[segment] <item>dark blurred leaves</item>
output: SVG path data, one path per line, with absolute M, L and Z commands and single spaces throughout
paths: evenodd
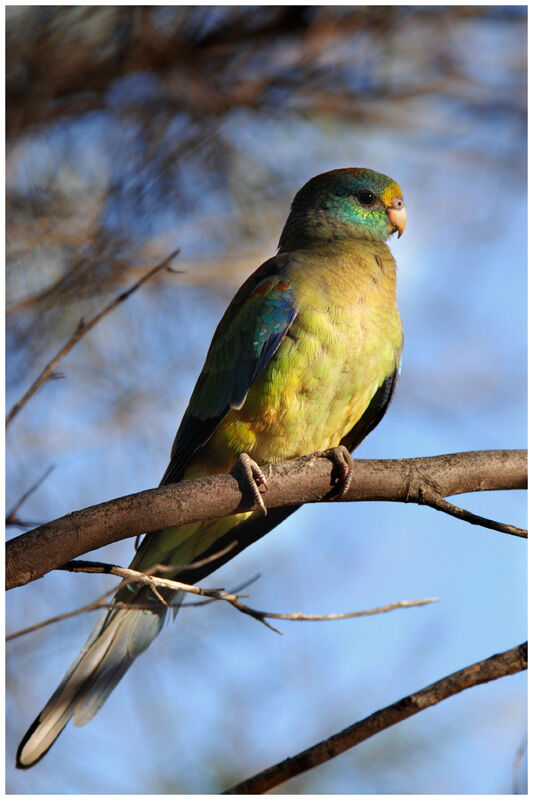
M 133 280 L 129 272 L 163 256 L 168 247 L 183 246 L 185 258 L 218 263 L 227 253 L 248 252 L 279 226 L 282 214 L 274 204 L 296 188 L 281 166 L 260 164 L 241 136 L 255 120 L 265 126 L 287 123 L 291 118 L 313 126 L 328 139 L 347 122 L 356 126 L 378 124 L 393 131 L 412 126 L 446 138 L 455 136 L 455 119 L 438 106 L 453 99 L 458 115 L 510 114 L 525 123 L 524 51 L 509 48 L 506 69 L 497 68 L 486 53 L 487 39 L 475 53 L 463 43 L 471 23 L 489 23 L 496 17 L 511 27 L 524 25 L 520 8 L 466 7 L 328 7 L 314 6 L 238 7 L 11 7 L 7 8 L 7 258 L 8 348 L 18 359 L 8 378 L 19 377 L 55 338 L 66 338 L 82 314 L 94 313 L 117 283 Z M 234 283 L 240 279 L 239 266 L 223 270 L 224 279 Z

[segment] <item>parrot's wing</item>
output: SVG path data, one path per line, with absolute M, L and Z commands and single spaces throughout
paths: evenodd
M 281 274 L 270 274 L 266 277 L 261 277 L 274 259 L 264 264 L 252 277 L 255 281 L 247 281 L 232 302 L 217 328 L 208 352 L 206 360 L 172 447 L 171 460 L 161 482 L 165 484 L 179 481 L 183 476 L 183 472 L 197 450 L 206 443 L 231 409 L 238 409 L 243 406 L 249 389 L 261 371 L 271 359 L 297 314 L 296 303 L 290 282 Z
M 197 565 L 188 565 L 173 577 L 188 584 L 197 582 L 210 574 L 267 533 L 300 507 L 293 506 L 289 508 L 279 508 L 269 509 L 268 516 L 254 515 L 231 529 L 197 557 L 204 563 Z M 344 438 L 341 443 L 352 452 L 362 441 L 379 423 L 386 412 L 396 386 L 400 370 L 401 353 L 397 351 L 397 365 L 377 389 L 361 418 Z
M 351 453 L 363 440 L 379 423 L 386 412 L 391 400 L 396 386 L 400 371 L 400 365 L 391 372 L 376 391 L 365 411 L 349 433 L 342 439 L 341 444 L 345 446 Z

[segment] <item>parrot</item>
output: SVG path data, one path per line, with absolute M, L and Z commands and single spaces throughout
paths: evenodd
M 295 507 L 266 511 L 260 488 L 267 491 L 268 483 L 261 466 L 323 451 L 339 466 L 342 493 L 352 478 L 350 453 L 383 418 L 391 399 L 402 364 L 403 330 L 397 305 L 396 264 L 386 241 L 394 233 L 401 237 L 406 223 L 406 209 L 400 186 L 387 176 L 367 168 L 351 167 L 328 171 L 311 178 L 295 195 L 274 256 L 262 264 L 240 287 L 217 326 L 202 369 L 175 438 L 162 485 L 240 469 L 256 498 L 253 510 L 213 520 L 181 525 L 145 534 L 131 564 L 132 569 L 197 582 L 203 571 L 193 571 L 195 561 L 202 565 L 232 540 L 238 546 L 219 558 L 216 567 L 279 524 Z M 84 725 L 95 715 L 134 660 L 149 646 L 161 630 L 171 605 L 175 617 L 183 593 L 161 588 L 158 596 L 147 585 L 131 584 L 121 586 L 93 629 L 79 655 L 18 746 L 16 767 L 29 769 L 43 757 L 72 717 L 75 725 Z

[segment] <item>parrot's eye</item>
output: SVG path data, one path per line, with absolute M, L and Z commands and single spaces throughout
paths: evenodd
M 372 205 L 375 201 L 375 195 L 371 191 L 367 190 L 361 190 L 357 195 L 359 202 L 363 205 L 368 206 Z

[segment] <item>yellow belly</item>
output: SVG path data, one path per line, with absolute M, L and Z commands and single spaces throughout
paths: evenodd
M 288 459 L 337 445 L 361 417 L 377 389 L 396 367 L 399 347 L 396 336 L 378 336 L 379 331 L 364 331 L 360 325 L 339 324 L 334 318 L 313 311 L 299 315 L 293 327 L 275 355 L 251 388 L 242 409 L 232 410 L 187 470 L 186 477 L 229 470 L 240 452 L 246 452 L 260 464 Z

